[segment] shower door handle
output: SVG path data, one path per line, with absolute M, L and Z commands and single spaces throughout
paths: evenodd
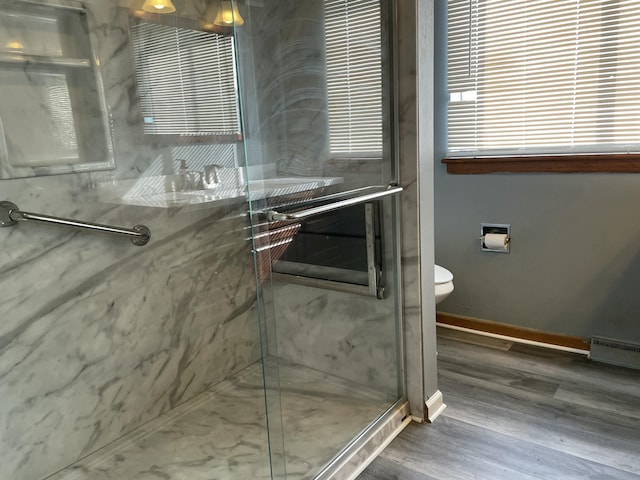
M 12 202 L 2 201 L 0 204 L 0 226 L 11 226 L 23 221 L 57 225 L 58 226 L 70 227 L 82 230 L 97 231 L 105 233 L 129 237 L 134 245 L 139 246 L 147 245 L 151 237 L 151 231 L 144 225 L 137 225 L 130 229 L 128 228 L 93 223 L 22 211 Z
M 271 222 L 290 220 L 302 220 L 312 216 L 321 214 L 351 206 L 365 203 L 385 197 L 397 194 L 403 191 L 403 187 L 395 185 L 368 187 L 363 188 L 317 198 L 303 203 L 288 205 L 285 207 L 290 210 L 296 210 L 289 212 L 279 212 L 275 210 L 266 211 L 267 220 Z M 334 202 L 318 206 L 297 210 L 307 204 L 337 198 L 340 200 Z M 367 193 L 344 199 L 339 199 L 340 198 L 373 189 L 378 191 Z

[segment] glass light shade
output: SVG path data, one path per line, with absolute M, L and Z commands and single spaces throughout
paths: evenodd
M 5 48 L 11 50 L 22 50 L 23 48 L 23 44 L 18 40 L 11 40 L 6 43 Z
M 145 0 L 142 9 L 146 12 L 162 14 L 168 14 L 177 11 L 171 0 Z
M 240 26 L 244 24 L 244 21 L 239 12 L 237 2 L 233 1 L 233 9 L 230 0 L 222 0 L 220 3 L 219 9 L 216 17 L 213 24 L 220 26 Z

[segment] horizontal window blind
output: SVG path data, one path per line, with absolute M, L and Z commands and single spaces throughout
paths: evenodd
M 382 92 L 382 36 L 380 0 L 325 0 L 325 20 L 329 124 L 331 153 L 333 157 L 381 157 L 383 141 Z
M 179 134 L 183 135 L 232 134 L 240 130 L 239 122 L 233 41 L 232 37 L 140 21 L 132 26 L 132 40 L 141 110 L 144 122 L 144 132 L 148 134 Z
M 636 0 L 449 0 L 448 5 L 448 147 L 450 156 L 476 156 L 640 152 L 640 1 Z

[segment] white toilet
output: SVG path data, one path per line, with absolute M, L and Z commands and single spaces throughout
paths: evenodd
M 435 283 L 435 303 L 437 304 L 444 300 L 454 289 L 453 281 L 453 274 L 445 268 L 438 265 L 434 265 Z

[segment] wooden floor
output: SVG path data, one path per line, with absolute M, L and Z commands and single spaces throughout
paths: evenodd
M 640 371 L 591 362 L 584 356 L 524 345 L 439 328 L 438 345 L 439 388 L 443 392 L 447 409 L 432 425 L 409 425 L 360 476 L 358 480 L 553 479 L 640 479 Z

